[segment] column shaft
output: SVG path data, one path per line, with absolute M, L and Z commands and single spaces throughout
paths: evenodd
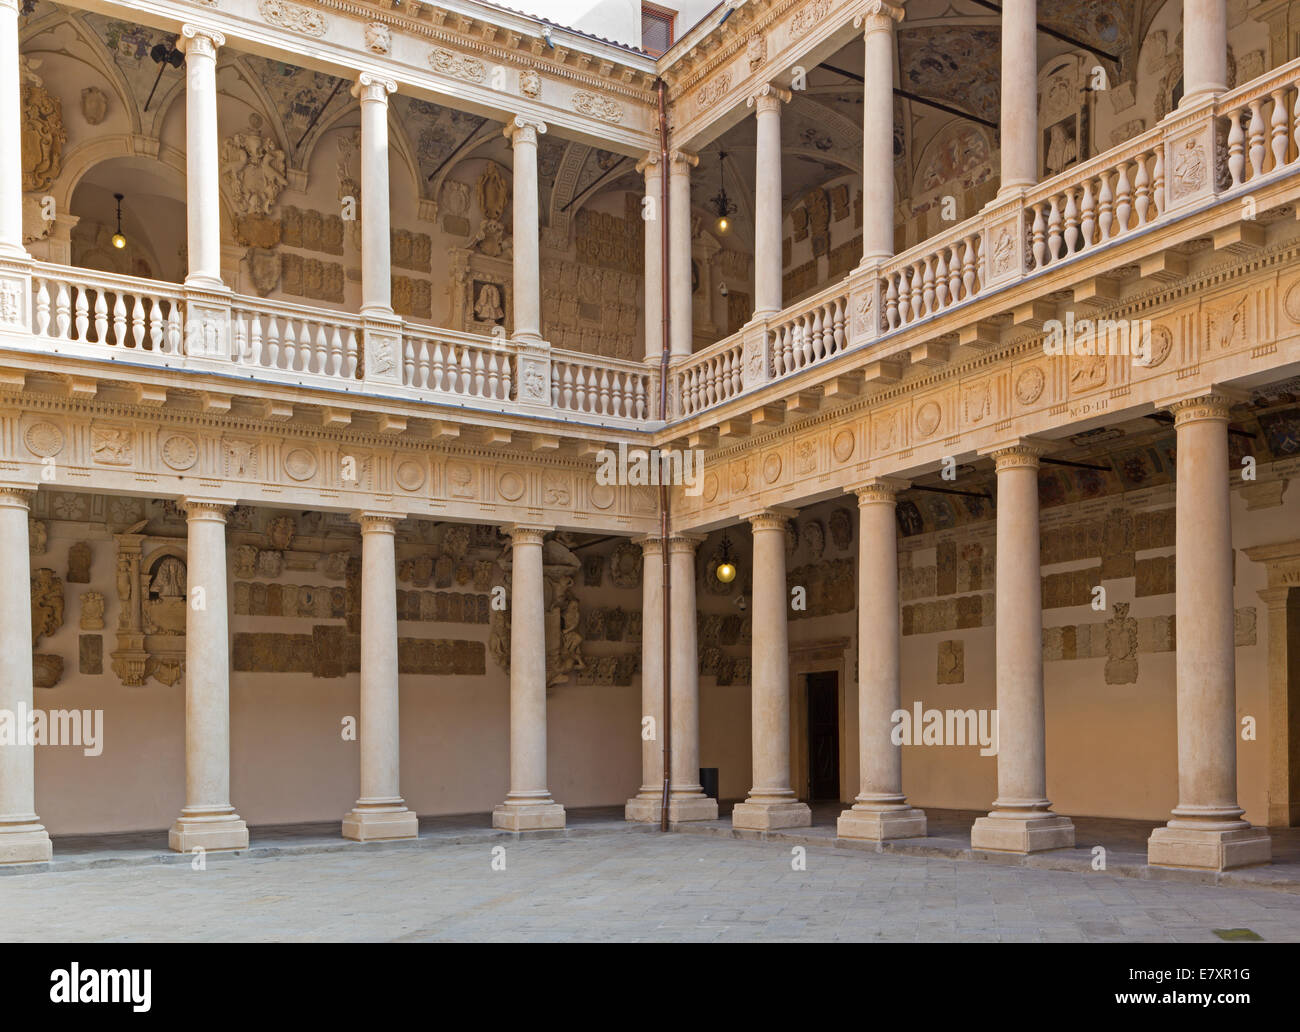
M 901 9 L 885 4 L 877 13 L 865 15 L 863 19 L 865 51 L 863 133 L 863 263 L 893 256 L 894 251 L 894 69 L 895 53 L 894 26 L 903 16 Z
M 663 347 L 663 242 L 662 235 L 664 214 L 662 193 L 663 171 L 657 154 L 650 154 L 638 165 L 645 177 L 645 198 L 649 200 L 649 207 L 643 207 L 643 212 L 653 212 L 654 218 L 644 218 L 644 296 L 645 316 L 644 329 L 646 362 L 659 362 Z
M 670 260 L 669 264 L 670 336 L 670 351 L 674 358 L 689 356 L 693 350 L 692 263 L 690 169 L 698 163 L 698 156 L 677 150 L 671 156 L 669 172 L 670 217 L 669 234 Z
M 388 96 L 397 89 L 394 82 L 362 72 L 351 92 L 360 100 L 361 114 L 361 230 L 362 298 L 361 315 L 392 318 L 390 249 L 391 251 L 389 167 Z
M 752 705 L 752 748 L 753 786 L 746 801 L 733 809 L 733 827 L 760 830 L 805 826 L 812 822 L 808 806 L 798 800 L 790 785 L 790 735 L 789 668 L 785 547 L 787 514 L 769 511 L 750 518 L 753 530 Z
M 188 286 L 222 288 L 220 260 L 220 222 L 219 147 L 215 67 L 218 50 L 226 41 L 220 32 L 185 24 L 177 44 L 185 53 L 186 79 L 186 159 Z
M 679 535 L 669 539 L 671 570 L 671 725 L 672 729 L 671 782 L 669 817 L 672 822 L 717 819 L 717 801 L 704 795 L 699 778 L 699 699 L 695 552 L 701 538 L 695 536 Z
M 505 133 L 513 143 L 513 245 L 514 339 L 534 343 L 541 343 L 540 272 L 537 149 L 537 134 L 547 132 L 544 123 L 519 116 L 506 126 Z
M 353 517 L 361 524 L 362 551 L 360 713 L 360 796 L 352 811 L 343 818 L 342 836 L 360 841 L 416 837 L 419 829 L 416 815 L 406 807 L 400 793 L 400 741 L 398 631 L 396 596 L 395 534 L 398 517 L 373 513 L 360 513 Z
M 231 502 L 184 498 L 181 503 L 187 514 L 187 614 L 185 640 L 185 669 L 186 805 L 169 832 L 169 847 L 176 851 L 248 848 L 248 829 L 230 803 L 230 650 L 225 529 Z
M 996 534 L 996 617 L 995 638 L 998 757 L 997 762 L 998 797 L 989 816 L 978 819 L 972 830 L 972 848 L 1023 853 L 1074 845 L 1074 829 L 1069 819 L 1052 814 L 1046 794 L 1045 720 L 1043 686 L 1038 464 L 1041 447 L 1026 443 L 999 449 L 993 453 L 997 473 Z
M 0 654 L 4 655 L 5 673 L 0 679 L 0 711 L 6 711 L 15 724 L 15 739 L 0 746 L 0 864 L 49 861 L 53 855 L 49 836 L 35 812 L 34 747 L 27 734 L 33 698 L 31 588 L 28 524 L 30 489 L 22 485 L 0 484 L 0 555 L 11 575 L 0 578 Z
M 1177 439 L 1176 530 L 1177 705 L 1179 802 L 1168 825 L 1151 833 L 1148 860 L 1155 865 L 1218 869 L 1268 861 L 1271 850 L 1268 832 L 1250 827 L 1237 801 L 1233 550 L 1231 536 L 1228 435 L 1229 403 L 1225 397 L 1212 395 L 1182 400 L 1173 405 Z
M 839 837 L 875 840 L 926 835 L 925 813 L 907 805 L 902 789 L 902 747 L 892 742 L 893 715 L 900 705 L 901 640 L 895 495 L 904 482 L 876 480 L 858 489 L 860 520 L 858 586 L 858 690 L 861 790 L 852 808 L 841 813 L 836 831 Z
M 510 789 L 505 802 L 494 808 L 493 827 L 514 831 L 564 828 L 565 810 L 551 798 L 547 785 L 547 732 L 545 611 L 543 557 L 544 528 L 516 526 L 512 527 L 510 683 Z
M 1184 106 L 1227 90 L 1227 23 L 1226 0 L 1183 0 L 1183 36 L 1184 94 L 1179 106 Z
M 1000 132 L 1001 136 L 1001 192 L 1033 186 L 1037 181 L 1038 134 L 1037 129 L 1037 33 L 1036 0 L 1004 0 L 1002 7 L 1001 94 Z
M 789 92 L 768 83 L 749 102 L 756 110 L 756 146 L 755 233 L 755 267 L 754 316 L 758 318 L 777 314 L 782 309 L 782 189 L 781 102 L 790 100 Z
M 0 123 L 10 126 L 3 138 L 15 142 L 21 139 L 22 111 L 19 57 L 18 0 L 3 0 L 0 4 L 0 116 Z M 27 253 L 23 243 L 23 182 L 21 146 L 11 145 L 0 154 L 0 255 L 25 257 Z
M 625 807 L 625 820 L 642 822 L 656 822 L 660 820 L 663 784 L 663 747 L 665 735 L 663 724 L 663 569 L 662 565 L 663 543 L 659 538 L 640 538 L 643 554 L 642 653 L 641 676 L 642 701 L 641 706 L 642 718 L 650 717 L 654 726 L 654 737 L 647 738 L 641 724 L 642 782 L 637 795 L 628 800 Z

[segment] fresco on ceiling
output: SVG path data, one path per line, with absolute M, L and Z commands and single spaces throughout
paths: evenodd
M 988 120 L 996 121 L 999 115 L 1000 33 L 995 27 L 922 27 L 909 30 L 899 29 L 898 38 L 900 78 L 903 88 L 923 96 L 953 102 Z
M 312 120 L 341 80 L 325 73 L 313 71 L 292 64 L 251 55 L 240 56 L 270 98 L 276 114 L 280 118 L 290 147 L 293 165 L 297 165 L 300 156 L 299 143 Z M 325 119 L 335 113 L 334 105 L 347 106 L 355 103 L 348 93 L 345 83 L 332 100 Z
M 93 13 L 87 13 L 81 16 L 104 45 L 127 81 L 138 108 L 142 110 L 158 76 L 159 65 L 151 59 L 150 52 L 156 44 L 172 45 L 177 35 Z M 183 71 L 168 66 L 159 81 L 154 103 L 177 84 Z
M 622 160 L 622 156 L 608 151 L 593 148 L 587 155 L 579 172 L 573 193 L 574 197 L 580 196 L 582 192 L 591 186 Z
M 1100 50 L 1113 54 L 1126 55 L 1132 46 L 1131 13 L 1132 4 L 1118 0 L 1090 0 L 1086 3 L 1080 3 L 1076 0 L 1038 0 L 1037 15 L 1041 24 L 1086 43 Z
M 439 170 L 450 156 L 470 138 L 486 122 L 482 117 L 443 106 L 421 99 L 397 94 L 392 99 L 395 116 L 412 141 L 423 178 L 427 179 Z

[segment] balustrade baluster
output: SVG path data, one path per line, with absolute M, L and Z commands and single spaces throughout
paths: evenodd
M 144 350 L 146 342 L 146 327 L 144 302 L 138 293 L 134 298 L 132 309 L 132 347 Z
M 1042 202 L 1033 205 L 1034 217 L 1031 226 L 1031 248 L 1034 259 L 1034 269 L 1040 269 L 1044 267 L 1047 250 L 1045 240 L 1045 223 L 1042 208 Z
M 108 320 L 107 315 L 107 304 L 103 290 L 96 290 L 95 294 L 96 298 L 94 309 L 95 341 L 101 344 L 107 343 Z
M 164 329 L 164 321 L 162 313 L 162 301 L 158 298 L 153 298 L 151 303 L 149 317 L 149 338 L 151 349 L 156 352 L 163 353 Z
M 1117 186 L 1115 212 L 1116 218 L 1115 235 L 1120 236 L 1128 231 L 1132 207 L 1132 194 L 1128 171 L 1130 164 L 1126 161 L 1121 164 Z
M 1063 218 L 1058 197 L 1054 195 L 1049 202 L 1047 250 L 1051 262 L 1057 262 L 1062 256 L 1062 247 L 1064 239 L 1063 228 Z
M 168 319 L 167 336 L 167 354 L 172 355 L 178 355 L 181 351 L 183 335 L 183 326 L 180 305 L 173 301 Z
M 57 338 L 66 340 L 69 336 L 69 329 L 71 322 L 71 301 L 68 283 L 59 282 L 55 303 L 55 326 Z
M 1082 243 L 1081 250 L 1086 250 L 1097 242 L 1094 235 L 1096 226 L 1094 210 L 1093 181 L 1090 177 L 1083 183 L 1083 194 L 1081 202 L 1081 223 Z
M 1233 187 L 1241 186 L 1244 182 L 1243 173 L 1245 162 L 1244 148 L 1245 136 L 1238 113 L 1234 112 L 1230 116 L 1230 127 L 1228 139 L 1228 148 L 1229 152 L 1228 165 Z
M 1270 129 L 1274 171 L 1285 166 L 1289 146 L 1287 138 L 1288 122 L 1286 103 L 1287 87 L 1280 87 L 1271 94 L 1273 102 Z
M 1098 198 L 1098 224 L 1100 235 L 1100 242 L 1106 242 L 1111 239 L 1114 220 L 1114 197 L 1111 186 L 1109 172 L 1104 172 L 1101 176 L 1101 188 Z
M 47 282 L 43 277 L 37 281 L 39 285 L 36 292 L 36 316 L 35 323 L 37 336 L 45 336 L 50 322 L 50 300 Z
M 885 301 L 887 325 L 890 330 L 897 329 L 900 324 L 899 299 L 895 273 L 887 275 L 887 287 Z
M 1135 208 L 1137 219 L 1137 228 L 1147 225 L 1150 206 L 1150 181 L 1147 164 L 1147 156 L 1144 152 L 1137 160 L 1137 171 L 1135 179 Z
M 1262 112 L 1263 97 L 1254 99 L 1250 104 L 1249 137 L 1250 178 L 1255 179 L 1264 173 L 1264 161 L 1266 152 L 1265 141 L 1266 132 Z

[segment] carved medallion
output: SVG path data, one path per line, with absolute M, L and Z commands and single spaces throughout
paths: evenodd
M 284 472 L 292 479 L 299 482 L 308 480 L 315 475 L 318 467 L 316 456 L 309 450 L 302 448 L 295 448 L 286 453 L 283 460 Z
M 770 452 L 764 459 L 762 468 L 764 480 L 769 484 L 774 483 L 779 479 L 782 467 L 782 460 L 779 452 Z
M 837 432 L 832 441 L 832 452 L 836 460 L 842 463 L 848 461 L 854 452 L 855 444 L 855 435 L 851 429 L 845 428 Z
M 121 427 L 91 426 L 91 446 L 92 458 L 96 463 L 114 465 L 130 465 L 133 460 L 133 436 L 129 429 Z
M 455 53 L 443 48 L 435 47 L 430 51 L 429 62 L 432 68 L 436 71 L 472 82 L 481 83 L 486 79 L 486 67 L 482 61 Z
M 1152 327 L 1150 338 L 1150 349 L 1148 361 L 1144 364 L 1148 368 L 1154 368 L 1162 364 L 1168 357 L 1172 349 L 1173 340 L 1171 331 L 1163 325 L 1157 325 Z
M 164 440 L 161 447 L 161 455 L 165 463 L 174 470 L 187 470 L 196 464 L 198 456 L 198 449 L 195 440 L 187 435 L 173 434 Z
M 714 473 L 709 473 L 705 476 L 703 488 L 703 495 L 706 503 L 711 503 L 716 499 L 720 486 L 718 476 Z
M 506 471 L 500 475 L 498 482 L 498 490 L 502 497 L 509 501 L 516 501 L 523 495 L 526 484 L 522 475 L 513 471 Z
M 65 438 L 63 431 L 56 424 L 46 421 L 32 423 L 24 432 L 24 442 L 29 451 L 40 457 L 49 457 L 57 454 L 64 448 Z
M 918 434 L 923 438 L 928 438 L 936 431 L 941 421 L 942 413 L 940 405 L 935 400 L 928 400 L 918 408 L 915 420 Z
M 366 46 L 371 52 L 379 54 L 387 54 L 391 51 L 392 40 L 390 27 L 381 22 L 371 22 L 366 26 L 364 36 Z
M 426 471 L 423 463 L 415 460 L 408 459 L 397 464 L 394 473 L 394 478 L 399 487 L 407 491 L 417 491 L 424 485 L 426 478 Z
M 1037 366 L 1031 366 L 1021 371 L 1017 377 L 1014 389 L 1017 401 L 1023 406 L 1028 406 L 1036 402 L 1041 395 L 1045 386 L 1045 376 L 1041 368 Z
M 611 485 L 597 483 L 590 490 L 590 500 L 592 505 L 601 510 L 608 510 L 615 500 L 615 491 Z

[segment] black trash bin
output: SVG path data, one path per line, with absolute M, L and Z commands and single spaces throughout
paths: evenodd
M 718 800 L 719 768 L 700 768 L 699 773 L 700 781 L 705 795 L 715 800 Z

